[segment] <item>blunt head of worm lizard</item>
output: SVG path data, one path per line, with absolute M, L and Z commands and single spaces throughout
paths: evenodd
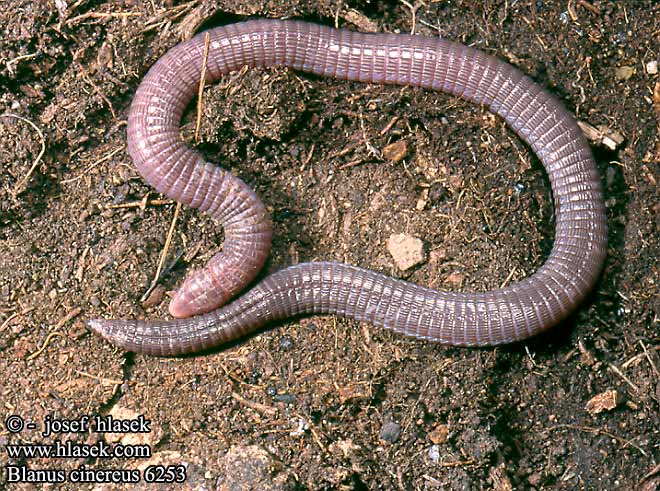
M 194 38 L 173 48 L 151 68 L 135 94 L 128 120 L 128 150 L 139 171 L 149 183 L 168 196 L 211 215 L 224 225 L 225 241 L 221 255 L 213 257 L 208 266 L 187 281 L 170 311 L 176 315 L 200 314 L 170 321 L 89 320 L 89 328 L 124 349 L 162 355 L 170 355 L 199 350 L 239 337 L 271 321 L 299 314 L 333 313 L 378 325 L 413 337 L 464 346 L 496 345 L 526 339 L 557 324 L 574 310 L 597 281 L 606 251 L 607 231 L 605 209 L 596 164 L 578 126 L 558 100 L 512 66 L 475 49 L 437 37 L 360 33 L 297 21 L 256 20 L 215 28 Z M 237 299 L 218 307 L 236 296 L 254 278 L 270 252 L 271 227 L 265 207 L 255 193 L 242 180 L 208 162 L 178 138 L 180 117 L 197 90 L 203 72 L 208 82 L 244 67 L 281 65 L 312 74 L 364 82 L 409 85 L 441 91 L 484 105 L 501 116 L 538 155 L 548 174 L 554 196 L 556 231 L 552 252 L 543 266 L 532 276 L 498 290 L 480 293 L 447 293 L 412 284 L 371 271 L 335 262 L 314 262 L 296 265 L 269 275 Z

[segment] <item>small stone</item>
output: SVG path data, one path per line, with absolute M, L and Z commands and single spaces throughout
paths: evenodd
M 348 9 L 342 12 L 342 18 L 358 27 L 361 31 L 368 32 L 377 32 L 381 29 L 378 23 L 370 19 L 365 15 L 361 13 L 356 10 Z
M 406 234 L 392 234 L 387 241 L 387 249 L 393 258 L 396 265 L 400 270 L 404 271 L 409 269 L 416 265 L 425 261 L 424 245 L 420 239 Z
M 380 432 L 380 438 L 386 442 L 392 444 L 396 442 L 399 438 L 401 433 L 401 429 L 400 425 L 394 422 L 389 422 L 384 424 Z
M 407 140 L 401 139 L 384 147 L 382 152 L 384 158 L 392 162 L 396 163 L 402 160 L 408 154 L 408 149 Z
M 651 60 L 653 61 L 649 61 L 646 65 L 646 70 L 649 75 L 653 75 L 658 74 L 658 68 L 659 63 L 658 60 Z
M 588 401 L 586 405 L 586 410 L 593 415 L 598 414 L 604 411 L 609 411 L 617 407 L 619 400 L 618 394 L 616 390 L 608 390 L 595 396 Z
M 435 427 L 428 435 L 431 442 L 437 445 L 438 444 L 444 443 L 447 439 L 449 431 L 449 426 L 445 424 L 440 424 Z

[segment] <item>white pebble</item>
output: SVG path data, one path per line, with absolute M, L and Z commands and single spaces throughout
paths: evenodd
M 400 270 L 404 271 L 412 267 L 425 261 L 425 258 L 423 242 L 418 238 L 405 234 L 392 234 L 387 241 L 387 249 L 392 256 L 396 265 Z
M 430 460 L 435 463 L 438 463 L 440 459 L 440 450 L 438 446 L 438 445 L 433 444 L 428 450 L 428 455 Z

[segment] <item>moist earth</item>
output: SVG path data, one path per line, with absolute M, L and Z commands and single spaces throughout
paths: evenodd
M 6 0 L 0 13 L 0 297 L 0 435 L 1 489 L 432 490 L 660 490 L 659 192 L 660 168 L 660 6 L 651 1 L 388 1 L 167 1 Z M 222 245 L 222 230 L 197 211 L 182 209 L 166 248 L 176 206 L 142 181 L 126 152 L 126 118 L 132 95 L 148 67 L 170 47 L 201 30 L 252 17 L 291 17 L 358 30 L 442 36 L 473 46 L 515 65 L 563 101 L 589 133 L 604 186 L 610 231 L 608 255 L 601 280 L 584 305 L 563 324 L 528 342 L 497 348 L 459 349 L 408 339 L 366 324 L 330 316 L 293 319 L 273 325 L 244 340 L 193 356 L 165 359 L 124 353 L 86 330 L 84 320 L 96 317 L 166 317 L 168 297 L 189 270 L 201 267 Z M 232 74 L 205 90 L 199 141 L 195 143 L 195 104 L 183 119 L 182 138 L 253 186 L 272 212 L 275 229 L 274 248 L 264 274 L 303 260 L 335 260 L 365 267 L 443 290 L 484 291 L 522 279 L 541 265 L 553 242 L 553 206 L 547 178 L 537 158 L 501 120 L 481 107 L 426 90 L 335 81 L 271 67 Z M 9 445 L 50 444 L 57 440 L 90 445 L 140 445 L 152 454 L 125 458 L 9 458 Z M 23 470 L 60 469 L 70 479 L 74 470 L 138 471 L 141 483 L 8 483 L 9 465 Z M 151 423 L 146 433 L 79 431 L 42 436 L 47 418 L 77 421 L 88 414 L 136 422 L 141 414 Z M 402 271 L 386 247 L 389 237 L 402 234 L 424 244 L 416 260 Z M 187 472 L 184 483 L 146 484 L 147 469 L 182 469 Z M 36 425 L 17 432 L 12 414 Z M 108 473 L 97 472 L 96 481 L 111 480 Z

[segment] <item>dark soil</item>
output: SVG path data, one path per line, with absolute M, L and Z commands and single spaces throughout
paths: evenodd
M 653 1 L 418 1 L 414 17 L 408 2 L 243 0 L 58 1 L 5 0 L 0 11 L 0 313 L 0 447 L 0 464 L 53 469 L 143 469 L 150 463 L 189 465 L 187 483 L 143 489 L 440 490 L 567 490 L 660 489 L 660 203 L 660 78 L 649 63 L 660 58 L 660 7 Z M 148 67 L 171 46 L 201 29 L 250 17 L 293 17 L 360 30 L 410 32 L 456 39 L 511 62 L 561 99 L 577 118 L 625 141 L 609 149 L 603 139 L 592 141 L 606 191 L 610 231 L 609 254 L 601 282 L 587 302 L 568 322 L 525 344 L 493 349 L 456 349 L 404 338 L 364 324 L 330 316 L 287 321 L 238 343 L 197 356 L 163 359 L 123 353 L 85 330 L 86 317 L 165 317 L 168 296 L 189 269 L 200 267 L 221 245 L 222 233 L 206 216 L 182 209 L 160 284 L 144 303 L 141 299 L 154 277 L 175 207 L 159 196 L 138 176 L 126 152 L 125 118 L 134 91 Z M 269 272 L 301 260 L 332 259 L 366 267 L 442 289 L 484 291 L 531 274 L 552 248 L 552 203 L 547 179 L 536 157 L 501 121 L 482 108 L 430 91 L 325 80 L 277 68 L 238 73 L 206 90 L 200 150 L 253 185 L 273 212 L 276 233 Z M 151 444 L 152 459 L 10 459 L 6 444 L 51 443 L 56 439 L 92 444 L 98 441 Z M 110 436 L 92 432 L 41 436 L 46 416 L 68 420 L 95 413 L 129 419 L 142 414 L 152 422 L 150 434 Z M 384 244 L 390 234 L 403 232 L 424 239 L 430 260 L 405 274 L 397 270 Z M 9 470 L 4 468 L 0 489 L 92 489 L 93 485 L 6 484 Z M 382 157 L 384 147 L 402 139 L 408 148 L 404 159 L 396 162 Z M 10 434 L 4 422 L 15 413 L 37 427 Z M 184 136 L 193 134 L 193 110 L 184 123 Z

